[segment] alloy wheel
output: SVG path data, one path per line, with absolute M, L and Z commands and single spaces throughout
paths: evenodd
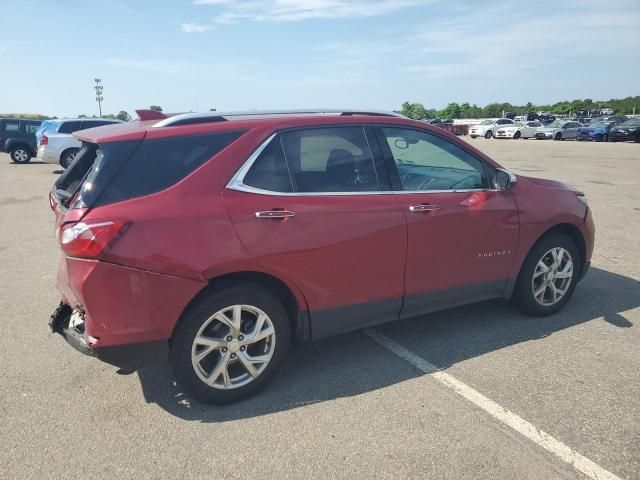
M 265 312 L 251 305 L 232 305 L 217 312 L 203 323 L 193 341 L 191 353 L 192 365 L 199 379 L 209 386 L 218 389 L 229 390 L 249 384 L 259 376 L 267 367 L 272 358 L 275 349 L 276 335 L 273 322 Z
M 21 163 L 26 162 L 29 158 L 29 156 L 26 150 L 21 149 L 17 149 L 15 150 L 14 151 L 14 160 Z
M 535 268 L 531 284 L 533 295 L 537 303 L 546 307 L 552 306 L 558 303 L 568 291 L 572 281 L 574 269 L 572 257 L 568 250 L 561 247 L 555 247 L 546 252 L 538 262 Z

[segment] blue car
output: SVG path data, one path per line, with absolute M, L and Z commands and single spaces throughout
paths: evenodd
M 602 141 L 607 142 L 609 138 L 609 133 L 612 127 L 619 123 L 616 121 L 599 121 L 584 127 L 579 128 L 577 132 L 576 139 L 579 140 Z
M 58 122 L 56 121 L 58 120 L 43 120 L 35 134 L 36 136 L 36 149 L 40 144 L 41 138 L 44 131 L 52 125 Z

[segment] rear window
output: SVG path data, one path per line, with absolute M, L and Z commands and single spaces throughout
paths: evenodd
M 179 137 L 144 141 L 137 149 L 112 180 L 98 199 L 96 205 L 103 205 L 155 193 L 170 187 L 184 178 L 239 137 L 243 133 L 238 131 L 197 136 Z

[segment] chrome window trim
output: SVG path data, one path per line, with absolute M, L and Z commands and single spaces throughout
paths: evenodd
M 469 189 L 431 190 L 406 191 L 384 190 L 356 192 L 280 192 L 262 189 L 250 186 L 243 183 L 244 178 L 260 155 L 280 132 L 275 132 L 266 139 L 249 157 L 231 179 L 226 186 L 227 189 L 248 193 L 271 196 L 303 197 L 312 196 L 346 196 L 379 195 L 426 194 L 453 193 L 482 192 L 497 192 L 502 190 L 489 188 Z M 509 174 L 511 178 L 517 181 L 516 175 L 512 172 L 506 169 L 500 168 Z

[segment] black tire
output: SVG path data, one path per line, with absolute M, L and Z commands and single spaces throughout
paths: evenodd
M 175 378 L 187 394 L 200 402 L 208 404 L 224 404 L 242 400 L 256 393 L 270 381 L 286 357 L 291 343 L 291 333 L 290 320 L 281 302 L 268 291 L 257 285 L 249 283 L 230 283 L 199 299 L 187 309 L 173 335 L 171 342 L 170 361 Z M 192 363 L 192 347 L 198 331 L 213 314 L 233 305 L 249 305 L 263 311 L 271 320 L 275 333 L 275 342 L 273 354 L 265 369 L 248 384 L 230 389 L 215 388 L 206 384 L 197 374 Z
M 79 150 L 78 148 L 70 148 L 62 152 L 60 159 L 60 164 L 64 169 L 68 168 L 68 167 L 74 159 Z
M 521 138 L 521 133 L 520 131 L 516 131 L 513 138 L 516 139 L 516 140 Z
M 559 140 L 563 140 L 562 134 L 559 132 L 555 135 L 554 140 L 559 141 Z
M 10 156 L 13 162 L 19 164 L 24 164 L 29 163 L 32 157 L 31 150 L 27 147 L 22 145 L 18 145 L 11 148 L 10 152 Z
M 564 234 L 552 233 L 541 238 L 530 251 L 521 268 L 513 295 L 512 301 L 520 310 L 529 315 L 538 317 L 551 315 L 562 309 L 572 296 L 579 278 L 583 263 L 578 249 L 574 241 Z M 566 250 L 569 254 L 573 263 L 573 274 L 567 290 L 563 297 L 555 304 L 548 306 L 544 306 L 536 300 L 533 291 L 533 276 L 538 263 L 548 251 L 559 246 Z
M 603 142 L 607 142 L 609 141 L 609 137 L 608 134 L 605 134 L 603 137 Z
M 485 133 L 484 138 L 487 139 L 491 139 L 493 136 L 493 132 L 490 130 L 489 130 Z

